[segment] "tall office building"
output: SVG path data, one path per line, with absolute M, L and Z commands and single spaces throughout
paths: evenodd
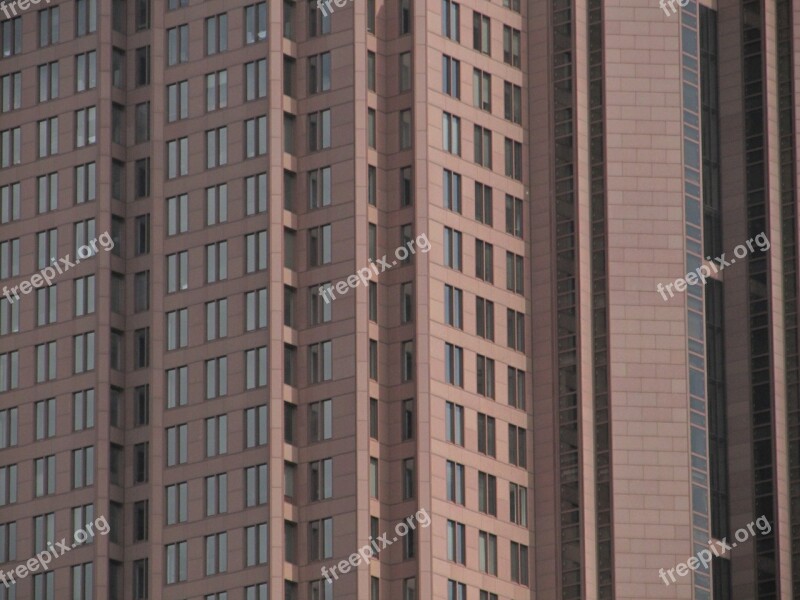
M 789 599 L 800 595 L 800 358 L 798 344 L 797 49 L 800 6 L 788 0 L 668 4 L 590 0 L 351 0 L 319 4 L 286 0 L 48 0 L 0 5 L 0 365 L 0 569 L 17 583 L 0 586 L 0 600 L 473 600 L 693 598 L 697 600 Z M 47 571 L 14 571 L 31 557 L 103 516 L 111 528 L 53 559 Z M 707 569 L 674 569 L 717 539 L 732 546 Z M 343 563 L 372 540 L 384 548 L 365 567 Z M 708 274 L 706 285 L 674 283 L 696 269 Z M 762 516 L 771 524 L 740 539 L 739 531 Z M 368 283 L 352 276 L 375 265 Z

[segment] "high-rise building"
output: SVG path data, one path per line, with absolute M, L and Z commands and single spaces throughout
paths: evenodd
M 786 600 L 800 596 L 800 352 L 798 337 L 798 51 L 800 8 L 789 0 L 617 3 L 610 0 L 333 0 L 327 3 L 286 0 L 5 0 L 0 12 L 0 600 L 594 600 L 663 598 Z M 47 571 L 28 559 L 52 548 Z

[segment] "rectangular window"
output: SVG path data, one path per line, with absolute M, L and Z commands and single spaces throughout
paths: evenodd
M 314 209 L 331 205 L 331 167 L 325 166 L 308 172 L 307 182 L 308 184 L 309 208 Z
M 444 287 L 444 301 L 445 323 L 456 328 L 463 329 L 463 290 L 446 284 Z
M 509 483 L 509 489 L 510 521 L 524 527 L 527 527 L 527 488 L 515 483 Z
M 96 131 L 97 127 L 97 111 L 95 106 L 85 108 L 75 111 L 76 134 L 75 139 L 75 147 L 78 148 L 96 143 L 97 139 Z
M 245 63 L 245 100 L 248 101 L 266 97 L 268 84 L 267 73 L 267 59 L 261 59 L 259 60 Z
M 267 130 L 267 116 L 260 116 L 245 120 L 244 124 L 245 134 L 245 157 L 250 158 L 266 154 L 268 145 Z
M 507 289 L 515 292 L 519 294 L 524 294 L 524 261 L 523 257 L 506 251 Z
M 8 465 L 0 466 L 0 506 L 16 503 L 18 498 L 18 467 L 15 463 L 14 465 Z
M 332 258 L 331 254 L 332 250 L 331 224 L 321 226 L 312 228 L 308 230 L 308 241 L 309 247 L 308 251 L 309 257 L 309 267 L 315 267 L 331 263 Z
M 332 400 L 329 399 L 318 402 L 314 402 L 309 405 L 309 442 L 316 442 L 326 440 L 332 438 Z
M 464 446 L 464 407 L 450 402 L 446 402 L 445 407 L 445 415 L 446 441 L 460 446 Z
M 462 267 L 462 232 L 446 227 L 444 228 L 444 261 L 446 266 L 460 271 Z
M 332 378 L 332 342 L 328 340 L 309 345 L 308 353 L 309 383 L 313 384 L 331 380 Z
M 46 102 L 59 97 L 59 61 L 50 62 L 37 66 L 38 84 L 38 102 Z M 3 113 L 20 107 L 20 84 L 21 82 L 20 73 L 8 75 L 2 77 L 3 89 Z
M 308 73 L 309 95 L 331 90 L 331 52 L 326 52 L 321 54 L 308 57 Z
M 146 142 L 150 140 L 150 102 L 144 102 L 135 105 L 135 143 L 137 144 Z M 121 198 L 121 196 L 117 194 L 117 198 Z
M 182 119 L 188 118 L 189 114 L 189 84 L 188 79 L 167 85 L 167 122 L 173 122 Z
M 528 572 L 528 546 L 523 545 L 516 542 L 511 542 L 510 552 L 511 560 L 511 581 L 523 585 L 528 585 L 529 581 Z
M 442 92 L 457 99 L 460 99 L 460 61 L 449 56 L 442 54 Z
M 491 112 L 491 77 L 490 73 L 478 70 L 473 68 L 473 105 L 485 111 Z
M 478 239 L 475 239 L 475 277 L 489 283 L 493 283 L 493 245 Z
M 35 345 L 36 367 L 36 382 L 39 383 L 55 379 L 57 376 L 57 366 L 56 362 L 57 352 L 57 343 L 54 341 Z
M 447 152 L 459 156 L 461 155 L 461 121 L 460 117 L 451 114 L 443 111 L 442 120 L 443 142 L 443 149 Z
M 477 447 L 479 453 L 485 454 L 489 456 L 496 457 L 496 422 L 494 417 L 490 417 L 482 413 L 477 413 L 478 442 Z
M 493 399 L 495 398 L 495 361 L 482 355 L 476 355 L 476 367 L 477 393 L 486 397 Z
M 73 337 L 74 374 L 77 374 L 94 370 L 95 358 L 95 332 L 87 332 Z
M 509 463 L 523 468 L 527 468 L 526 433 L 525 428 L 516 426 L 509 424 L 508 430 L 509 432 Z
M 251 273 L 267 269 L 267 256 L 268 252 L 267 235 L 266 230 L 245 235 L 246 265 L 246 273 Z
M 38 121 L 37 125 L 38 137 L 38 146 L 37 157 L 41 158 L 57 154 L 58 152 L 58 117 L 53 117 Z M 81 121 L 78 121 L 78 127 L 81 127 Z M 83 111 L 77 111 L 77 114 L 85 112 Z M 79 147 L 78 141 L 76 141 L 76 147 Z M 78 129 L 78 134 L 82 131 Z
M 309 150 L 311 152 L 329 148 L 331 147 L 331 110 L 328 109 L 308 114 L 308 121 L 307 125 Z
M 150 45 L 135 49 L 135 81 L 136 87 L 146 86 L 150 84 Z
M 181 63 L 189 62 L 189 31 L 187 23 L 179 26 L 167 29 L 167 62 L 168 66 L 172 66 Z
M 36 430 L 35 433 L 35 440 L 41 440 L 55 436 L 56 430 L 56 400 L 53 398 L 34 403 L 35 423 Z
M 21 127 L 13 128 L 0 131 L 0 168 L 6 168 L 10 166 L 20 164 L 21 160 Z M 4 24 L 9 23 L 6 20 Z
M 168 467 L 180 464 L 186 464 L 188 460 L 187 456 L 188 448 L 188 425 L 186 424 L 166 428 L 166 463 Z
M 504 24 L 503 29 L 503 59 L 505 63 L 517 68 L 521 68 L 521 32 Z
M 227 415 L 221 415 L 205 419 L 206 445 L 206 458 L 227 454 L 228 446 L 228 434 Z
M 168 179 L 173 179 L 180 176 L 184 176 L 188 174 L 189 153 L 189 148 L 188 137 L 182 137 L 182 138 L 171 140 L 167 142 L 167 175 Z
M 268 417 L 266 404 L 250 408 L 244 410 L 245 422 L 245 448 L 251 448 L 268 444 Z
M 166 573 L 166 584 L 173 584 L 182 581 L 186 581 L 188 568 L 188 554 L 186 541 L 182 541 L 176 543 L 165 545 Z
M 167 231 L 167 235 L 170 236 L 180 233 L 184 233 L 188 231 L 188 194 L 182 194 L 178 196 L 167 198 L 166 203 Z
M 223 356 L 205 360 L 206 391 L 206 399 L 212 399 L 227 395 L 227 381 L 228 365 L 226 356 Z
M 168 409 L 186 405 L 188 401 L 188 366 L 174 368 L 166 370 L 166 380 L 167 392 L 166 397 Z
M 462 523 L 451 520 L 447 520 L 447 559 L 458 564 L 466 565 L 466 526 Z
M 262 464 L 245 468 L 245 507 L 252 507 L 266 504 L 268 500 L 269 481 L 268 480 L 268 469 L 267 464 Z
M 514 179 L 522 181 L 522 145 L 521 143 L 506 137 L 504 143 L 505 169 L 505 175 Z
M 511 309 L 507 309 L 507 345 L 512 348 L 521 352 L 525 351 L 525 343 L 524 314 L 520 312 Z
M 448 579 L 447 595 L 447 600 L 467 600 L 467 588 L 466 584 Z
M 75 7 L 76 37 L 84 36 L 95 32 L 97 24 L 97 0 L 76 0 Z
M 497 493 L 496 495 L 497 483 L 496 476 L 479 471 L 478 476 L 478 505 L 479 511 L 497 517 Z
M 461 175 L 447 169 L 443 169 L 443 203 L 446 208 L 457 213 L 461 213 L 462 199 L 462 179 Z
M 133 466 L 134 484 L 143 483 L 148 482 L 149 472 L 149 444 L 146 442 L 134 445 L 134 459 Z
M 372 91 L 376 91 L 376 54 L 371 51 L 367 51 L 367 82 L 368 90 Z
M 447 383 L 459 387 L 463 387 L 463 348 L 454 345 L 449 343 L 445 343 L 445 378 Z
M 150 28 L 150 0 L 135 0 L 134 10 L 135 22 L 136 31 L 138 31 Z
M 166 313 L 166 325 L 167 349 L 168 351 L 180 348 L 185 348 L 188 344 L 188 309 L 185 308 L 174 311 L 170 311 Z
M 473 49 L 487 55 L 491 54 L 490 18 L 474 11 L 473 12 Z
M 497 536 L 483 531 L 479 531 L 479 570 L 485 573 L 496 576 L 497 574 Z
M 519 238 L 523 238 L 523 205 L 522 200 L 506 194 L 505 199 L 505 210 L 506 232 Z
M 213 475 L 205 478 L 205 498 L 206 508 L 205 512 L 206 516 L 211 516 L 227 513 L 227 505 L 228 487 L 227 474 L 223 474 Z
M 56 477 L 55 464 L 55 455 L 45 456 L 34 460 L 34 472 L 35 494 L 36 498 L 55 493 L 55 481 Z
M 379 462 L 377 458 L 371 457 L 369 467 L 369 483 L 370 497 L 375 498 L 379 498 L 379 489 L 380 485 L 379 472 Z
M 49 287 L 36 289 L 37 307 L 37 317 L 36 321 L 37 327 L 57 322 L 57 285 L 54 284 Z M 16 323 L 18 323 L 18 311 L 13 309 L 14 306 L 19 307 L 16 305 L 11 305 L 12 311 L 17 314 Z M 0 316 L 0 333 L 2 333 L 2 324 L 3 326 L 2 316 Z M 4 297 L 3 301 L 7 301 Z
M 206 55 L 208 56 L 223 52 L 228 49 L 228 15 L 225 13 L 205 18 L 206 44 Z
M 205 575 L 208 576 L 227 572 L 228 552 L 228 544 L 227 533 L 223 532 L 207 536 L 205 536 Z M 223 593 L 226 598 L 227 594 Z
M 245 45 L 250 44 L 265 40 L 267 37 L 267 6 L 266 2 L 262 2 L 252 5 L 246 6 L 244 10 Z
M 227 107 L 228 103 L 228 77 L 227 70 L 225 69 L 219 71 L 210 73 L 205 75 L 206 105 L 206 111 L 209 112 Z
M 333 519 L 329 517 L 319 520 L 309 521 L 309 561 L 315 561 L 333 557 Z
M 452 0 L 442 0 L 441 7 L 442 29 L 442 35 L 458 43 L 460 42 L 460 5 Z
M 21 191 L 20 182 L 0 186 L 0 224 L 8 223 L 20 219 L 20 201 Z M 54 210 L 57 206 L 57 173 L 53 173 L 38 177 L 37 182 L 38 196 L 40 200 L 39 207 L 42 207 L 41 199 L 43 191 L 46 199 L 45 204 L 49 210 Z M 46 181 L 46 189 L 42 190 L 41 183 Z
M 171 485 L 165 487 L 166 515 L 166 525 L 172 525 L 178 523 L 186 522 L 188 518 L 188 483 L 184 482 Z
M 39 47 L 41 48 L 60 42 L 60 9 L 58 6 L 43 9 L 38 11 L 38 19 Z
M 226 165 L 228 161 L 228 129 L 226 125 L 218 128 L 206 131 L 206 168 L 209 169 L 221 166 Z
M 464 465 L 448 460 L 446 463 L 446 484 L 447 500 L 461 505 L 465 505 L 465 469 Z
M 18 408 L 0 409 L 0 449 L 4 449 L 18 445 Z
M 474 127 L 474 161 L 480 165 L 490 169 L 492 168 L 492 133 L 490 129 L 476 125 Z
M 2 22 L 2 54 L 3 58 L 22 53 L 22 17 L 13 17 Z
M 249 567 L 259 564 L 267 564 L 268 546 L 267 524 L 264 523 L 256 525 L 245 527 L 245 566 Z
M 411 52 L 405 52 L 400 54 L 399 59 L 399 92 L 404 92 L 410 90 L 412 86 L 412 76 L 413 70 L 411 56 Z
M 266 345 L 262 347 L 251 349 L 245 351 L 245 386 L 247 390 L 263 387 L 267 385 L 267 366 L 268 358 Z
M 309 501 L 315 501 L 332 498 L 333 480 L 332 458 L 327 458 L 319 461 L 311 461 L 309 464 Z
M 115 47 L 112 47 L 112 61 L 111 78 L 113 87 L 120 89 L 126 89 L 126 55 L 125 51 Z
M 518 124 L 522 124 L 522 110 L 521 87 L 506 81 L 504 84 L 504 118 Z

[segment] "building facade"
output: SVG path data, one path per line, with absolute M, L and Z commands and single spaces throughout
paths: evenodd
M 797 94 L 797 7 L 789 0 L 629 4 L 598 0 L 356 0 L 331 4 L 288 0 L 47 0 L 0 6 L 0 574 L 16 573 L 15 584 L 0 578 L 0 600 L 285 600 L 790 599 L 800 593 L 800 358 L 798 350 Z M 101 517 L 109 527 L 25 576 L 14 568 Z M 738 540 L 706 569 L 674 570 L 702 549 Z M 372 543 L 381 550 L 365 565 L 349 567 L 354 552 Z M 771 526 L 740 540 L 737 532 L 762 516 Z M 708 273 L 702 284 L 676 285 L 692 271 Z

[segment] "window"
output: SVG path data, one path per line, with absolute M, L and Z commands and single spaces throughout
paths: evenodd
M 326 10 L 321 10 L 314 1 L 309 1 L 308 8 L 308 33 L 309 37 L 315 37 L 327 34 L 331 32 L 331 13 Z
M 446 227 L 444 228 L 444 261 L 446 266 L 460 271 L 462 263 L 462 232 Z
M 60 40 L 60 8 L 56 6 L 39 10 L 38 15 L 39 47 L 42 48 L 52 44 L 57 44 Z
M 88 242 L 95 239 L 96 225 L 95 218 L 74 222 L 74 248 L 75 254 L 84 259 L 81 249 L 86 248 L 88 256 L 93 256 L 97 250 L 90 247 Z
M 456 42 L 460 42 L 460 5 L 452 0 L 442 0 L 441 6 L 442 26 L 442 35 Z
M 370 379 L 377 381 L 378 377 L 378 342 L 371 339 L 369 343 L 369 367 Z
M 246 262 L 246 273 L 252 273 L 267 268 L 267 254 L 268 250 L 267 239 L 267 231 L 260 231 L 245 236 Z
M 51 455 L 45 457 L 34 459 L 34 466 L 35 497 L 41 497 L 46 495 L 55 493 L 55 479 L 56 475 L 55 466 L 55 456 Z
M 496 576 L 497 574 L 497 536 L 483 531 L 479 531 L 479 569 L 485 573 Z
M 0 409 L 0 450 L 18 445 L 18 408 Z M 0 504 L 2 504 L 2 492 L 0 492 Z
M 227 415 L 221 415 L 205 419 L 206 441 L 206 457 L 210 458 L 215 456 L 227 454 L 228 444 L 228 436 Z
M 58 117 L 53 117 L 38 121 L 37 125 L 38 137 L 38 148 L 37 157 L 41 158 L 56 154 L 58 153 Z M 78 134 L 81 133 L 82 122 L 78 120 Z M 77 115 L 86 111 L 77 111 Z M 80 144 L 76 140 L 76 147 Z M 81 146 L 86 144 L 80 143 Z
M 413 341 L 402 341 L 401 362 L 401 381 L 405 382 L 413 380 L 414 364 L 414 350 Z
M 149 327 L 134 330 L 134 369 L 145 368 L 149 366 Z
M 374 52 L 368 50 L 367 55 L 367 80 L 368 90 L 372 91 L 376 91 L 376 56 Z
M 527 488 L 513 482 L 509 484 L 510 488 L 509 496 L 510 512 L 509 518 L 511 522 L 527 528 Z
M 506 232 L 519 238 L 523 238 L 523 205 L 522 200 L 506 194 L 505 199 L 505 210 Z
M 146 541 L 148 538 L 149 520 L 148 516 L 149 512 L 149 500 L 144 500 L 135 502 L 133 508 L 133 536 L 134 542 L 142 541 Z
M 369 467 L 369 483 L 370 497 L 375 498 L 379 498 L 379 463 L 377 458 L 371 457 Z
M 75 141 L 75 147 L 78 148 L 88 145 L 95 144 L 97 140 L 96 133 L 97 124 L 96 107 L 93 106 L 75 111 L 76 134 Z M 55 153 L 57 149 L 54 152 L 51 148 L 51 153 Z
M 524 294 L 524 261 L 523 257 L 506 251 L 507 289 L 515 292 L 519 294 Z
M 515 123 L 521 124 L 522 120 L 521 116 L 522 112 L 521 87 L 506 81 L 504 84 L 504 118 Z
M 374 34 L 376 30 L 375 25 L 375 15 L 376 11 L 375 6 L 375 0 L 367 0 L 367 32 Z
M 460 97 L 460 61 L 447 55 L 442 55 L 442 92 L 459 100 Z
M 267 600 L 268 596 L 268 592 L 267 583 L 260 583 L 262 584 L 253 585 L 245 587 L 245 600 Z M 323 600 L 331 600 L 326 598 Z
M 377 322 L 378 320 L 378 286 L 376 282 L 370 281 L 368 288 L 368 316 L 370 321 Z
M 244 30 L 245 28 L 245 44 L 251 44 L 260 41 L 266 40 L 267 34 L 267 6 L 266 2 L 262 2 L 251 5 L 245 7 Z
M 22 17 L 16 17 L 3 21 L 2 26 L 2 44 L 3 42 L 2 54 L 3 58 L 22 53 Z
M 315 501 L 332 498 L 333 477 L 332 459 L 328 458 L 309 462 L 309 501 Z
M 227 356 L 219 357 L 205 360 L 206 390 L 206 399 L 212 399 L 227 395 Z
M 452 385 L 463 387 L 463 348 L 454 345 L 449 343 L 445 343 L 445 374 L 446 382 Z
M 476 163 L 487 168 L 492 168 L 492 133 L 490 129 L 475 125 L 474 128 L 474 159 Z
M 308 356 L 309 382 L 312 384 L 332 380 L 332 341 L 324 341 L 309 345 Z
M 166 463 L 168 467 L 187 463 L 188 437 L 188 425 L 186 424 L 166 428 L 166 452 L 167 458 Z
M 309 95 L 331 90 L 331 52 L 326 52 L 321 54 L 315 55 L 308 57 L 308 73 Z
M 112 103 L 111 120 L 111 139 L 113 143 L 120 144 L 125 144 L 126 121 L 125 120 L 125 107 L 117 103 Z
M 456 563 L 466 565 L 466 543 L 465 536 L 466 525 L 452 520 L 447 520 L 447 559 Z
M 189 147 L 188 141 L 188 137 L 183 137 L 178 139 L 167 141 L 167 175 L 168 179 L 173 179 L 179 176 L 183 176 L 188 174 Z
M 146 142 L 150 140 L 150 102 L 144 102 L 135 105 L 135 143 L 137 144 Z M 124 174 L 124 164 L 123 162 L 122 171 Z M 119 194 L 115 197 L 122 198 Z
M 491 112 L 491 77 L 490 73 L 478 70 L 473 68 L 473 105 L 485 111 Z
M 165 492 L 166 506 L 166 524 L 171 525 L 187 521 L 188 517 L 188 483 L 183 482 L 176 484 L 166 486 Z
M 369 421 L 369 425 L 370 437 L 376 440 L 378 439 L 379 427 L 379 401 L 375 398 L 370 398 Z
M 206 508 L 205 512 L 206 516 L 211 516 L 227 513 L 227 495 L 228 486 L 226 473 L 205 477 L 205 500 Z
M 263 387 L 267 385 L 267 346 L 251 349 L 245 351 L 245 386 L 247 390 Z
M 219 71 L 210 73 L 205 75 L 206 101 L 206 110 L 209 112 L 227 107 L 228 101 L 228 77 L 227 70 L 225 69 Z
M 524 468 L 527 467 L 526 437 L 526 431 L 523 427 L 519 427 L 509 424 L 509 462 L 513 465 Z
M 479 453 L 485 454 L 489 456 L 496 457 L 496 422 L 494 417 L 490 417 L 482 413 L 477 413 L 478 442 L 477 447 Z
M 145 46 L 136 49 L 135 54 L 135 82 L 136 88 L 150 84 L 150 46 Z
M 478 476 L 478 505 L 479 511 L 497 517 L 497 496 L 496 492 L 497 486 L 497 481 L 495 476 L 479 471 Z
M 148 482 L 149 466 L 149 444 L 146 442 L 134 445 L 134 461 L 133 465 L 134 483 L 135 484 Z
M 21 127 L 13 128 L 0 131 L 0 168 L 4 168 L 21 163 Z M 6 20 L 4 24 L 9 23 Z
M 445 407 L 445 415 L 446 441 L 460 446 L 464 446 L 464 407 L 450 402 L 446 402 Z
M 133 596 L 134 600 L 147 600 L 148 592 L 148 581 L 149 579 L 148 558 L 133 560 L 133 571 L 132 580 Z M 168 575 L 168 578 L 175 576 L 174 572 Z M 122 567 L 121 562 L 119 568 L 121 572 Z M 174 560 L 174 550 L 173 552 L 173 562 Z
M 182 541 L 175 543 L 166 545 L 165 549 L 166 565 L 166 584 L 172 584 L 181 581 L 187 581 L 188 562 L 187 541 Z
M 134 162 L 135 198 L 140 198 L 149 196 L 150 192 L 150 164 L 149 157 L 143 159 L 139 159 Z
M 213 534 L 205 537 L 205 575 L 208 576 L 220 573 L 225 573 L 227 569 L 228 540 L 226 531 L 221 533 Z M 227 594 L 224 594 L 224 598 L 227 598 Z
M 504 62 L 517 68 L 521 67 L 521 32 L 504 24 L 503 29 L 503 58 Z
M 521 352 L 525 351 L 525 343 L 524 314 L 511 309 L 507 309 L 507 338 L 508 346 Z
M 49 287 L 36 289 L 37 305 L 37 318 L 36 325 L 40 326 L 57 322 L 57 285 L 54 284 Z M 11 305 L 13 311 L 17 316 L 14 322 L 18 323 L 18 310 L 14 311 L 12 307 L 19 305 Z M 0 319 L 0 329 L 3 323 Z M 4 297 L 3 301 L 7 301 Z
M 178 196 L 167 198 L 166 204 L 167 220 L 167 235 L 170 236 L 188 231 L 188 194 L 182 194 Z
M 400 142 L 400 150 L 411 148 L 412 144 L 412 120 L 411 109 L 400 110 L 399 116 Z
M 149 414 L 150 410 L 149 405 L 149 384 L 137 386 L 134 390 L 134 426 L 143 426 L 149 424 Z
M 317 402 L 309 404 L 309 442 L 316 442 L 332 438 L 332 400 L 328 399 Z
M 206 55 L 208 56 L 223 52 L 228 49 L 228 15 L 225 13 L 205 18 L 206 44 Z
M 173 10 L 184 7 L 188 6 L 190 0 L 168 0 L 168 10 Z
M 493 245 L 476 238 L 475 243 L 475 266 L 476 270 L 475 274 L 476 278 L 483 280 L 489 283 L 493 283 Z
M 399 91 L 404 92 L 410 90 L 412 86 L 412 61 L 411 52 L 404 52 L 399 55 Z
M 188 118 L 189 114 L 189 84 L 188 80 L 177 82 L 167 86 L 167 118 L 168 122 L 173 122 L 177 120 Z
M 284 402 L 284 442 L 291 444 L 295 444 L 297 436 L 296 429 L 297 431 L 297 406 L 289 402 Z
M 0 523 L 0 561 L 7 563 L 17 559 L 17 525 L 14 521 L 6 523 Z
M 267 327 L 268 311 L 268 295 L 266 287 L 255 291 L 246 292 L 245 297 L 245 308 L 246 312 L 245 325 L 246 332 Z
M 473 11 L 473 49 L 487 55 L 491 55 L 490 18 L 475 11 Z
M 188 344 L 188 309 L 184 308 L 174 311 L 170 311 L 166 313 L 166 323 L 167 351 L 186 347 Z
M 181 63 L 189 62 L 189 34 L 188 25 L 185 24 L 167 29 L 167 52 L 168 66 L 172 66 Z
M 503 0 L 503 6 L 512 10 L 516 12 L 520 12 L 520 0 Z M 482 597 L 481 600 L 485 600 Z
M 35 574 L 33 577 L 33 600 L 55 600 L 54 589 L 54 574 L 51 570 L 51 572 L 40 574 Z
M 21 192 L 20 183 L 16 182 L 11 184 L 0 186 L 0 224 L 3 224 L 20 219 L 20 200 Z M 37 177 L 38 195 L 40 199 L 39 206 L 41 210 L 42 207 L 42 194 L 49 198 L 49 209 L 54 210 L 57 205 L 57 173 L 53 173 Z M 41 186 L 43 182 L 46 182 L 45 190 L 43 191 Z
M 309 266 L 314 267 L 331 263 L 331 249 L 332 245 L 331 232 L 331 224 L 315 227 L 308 230 L 309 250 L 308 248 L 309 258 Z
M 206 245 L 206 283 L 213 283 L 219 281 L 223 281 L 227 279 L 227 268 L 228 246 L 227 240 Z
M 377 206 L 377 168 L 372 165 L 368 165 L 368 203 L 373 206 Z
M 245 506 L 250 507 L 267 504 L 268 500 L 269 481 L 268 480 L 268 469 L 267 464 L 262 464 L 245 468 Z
M 267 74 L 267 62 L 265 58 L 260 60 L 249 62 L 245 64 L 245 100 L 250 101 L 259 98 L 263 98 L 267 96 L 267 87 L 268 83 Z
M 95 358 L 95 332 L 87 332 L 73 337 L 74 374 L 77 374 L 93 370 Z
M 135 0 L 135 8 L 134 12 L 135 18 L 135 26 L 137 31 L 150 28 L 150 0 Z
M 445 323 L 459 329 L 463 329 L 463 290 L 446 284 L 444 287 L 444 303 Z
M 56 362 L 57 352 L 57 343 L 54 341 L 35 345 L 36 367 L 36 382 L 39 383 L 55 379 L 57 375 L 57 366 Z
M 244 410 L 245 422 L 245 448 L 251 448 L 268 444 L 268 414 L 266 405 L 256 406 Z
M 461 152 L 461 121 L 460 117 L 451 114 L 443 111 L 442 123 L 443 139 L 443 149 L 447 152 L 460 156 Z
M 10 465 L 0 466 L 0 506 L 16 503 L 18 496 L 18 465 Z
M 250 158 L 266 154 L 268 145 L 267 132 L 267 116 L 260 116 L 254 118 L 245 120 L 244 124 L 245 130 L 245 157 Z
M 448 593 L 447 600 L 467 600 L 467 588 L 466 584 L 462 583 L 452 580 L 448 580 Z
M 330 289 L 330 282 L 309 287 L 309 299 L 310 315 L 309 320 L 311 325 L 316 325 L 330 321 L 332 316 L 332 306 L 326 295 L 326 291 Z
M 206 131 L 206 168 L 208 169 L 226 165 L 228 161 L 228 134 L 227 125 L 216 129 Z
M 314 561 L 324 559 L 331 558 L 333 554 L 333 519 L 329 517 L 319 520 L 309 521 L 309 560 Z
M 125 51 L 115 47 L 112 47 L 112 64 L 111 77 L 113 87 L 120 89 L 126 89 L 126 55 Z
M 443 169 L 443 203 L 445 208 L 461 214 L 461 202 L 462 198 L 461 189 L 461 175 L 447 169 Z
M 309 208 L 314 209 L 331 205 L 331 167 L 328 166 L 313 170 L 308 172 L 308 182 Z
M 268 540 L 266 523 L 245 527 L 245 549 L 246 551 L 245 564 L 248 567 L 258 564 L 266 564 L 268 551 L 267 548 Z
M 296 5 L 294 0 L 284 0 L 283 5 L 283 20 L 284 30 L 283 35 L 286 39 L 293 40 L 295 39 L 295 27 Z
M 377 258 L 377 225 L 373 223 L 368 223 L 368 256 L 370 261 L 375 261 Z
M 15 333 L 19 331 L 19 303 L 15 303 L 5 298 L 0 298 L 0 335 L 6 335 L 10 333 Z M 55 315 L 55 304 L 50 302 L 48 297 L 49 309 L 49 314 Z M 54 301 L 55 294 L 52 296 Z M 56 289 L 54 284 L 53 289 Z
M 38 81 L 38 98 L 39 102 L 46 102 L 59 97 L 59 62 L 55 61 L 50 63 L 46 63 L 37 67 Z M 3 88 L 3 112 L 20 107 L 20 90 L 21 78 L 19 73 L 7 75 L 2 78 Z
M 404 35 L 411 32 L 411 24 L 412 20 L 411 9 L 411 0 L 400 0 L 400 35 Z
M 476 367 L 477 393 L 492 399 L 495 399 L 495 361 L 482 355 L 477 355 Z
M 55 436 L 56 430 L 56 400 L 53 398 L 41 401 L 34 404 L 36 431 L 35 440 L 40 440 Z
M 461 505 L 465 505 L 465 469 L 464 465 L 448 460 L 446 463 L 446 478 L 447 500 Z
M 183 366 L 166 370 L 167 402 L 168 409 L 186 405 L 188 400 L 188 367 Z
M 134 312 L 136 313 L 145 311 L 149 309 L 149 271 L 139 272 L 134 274 Z
M 529 581 L 528 572 L 528 547 L 516 542 L 511 542 L 510 552 L 511 558 L 511 581 L 524 585 L 528 585 Z
M 8 240 L 0 241 L 0 278 L 4 279 L 19 275 L 19 258 L 20 254 L 19 243 L 19 238 Z
M 522 144 L 509 138 L 505 138 L 504 144 L 505 162 L 505 175 L 520 181 L 522 180 Z

